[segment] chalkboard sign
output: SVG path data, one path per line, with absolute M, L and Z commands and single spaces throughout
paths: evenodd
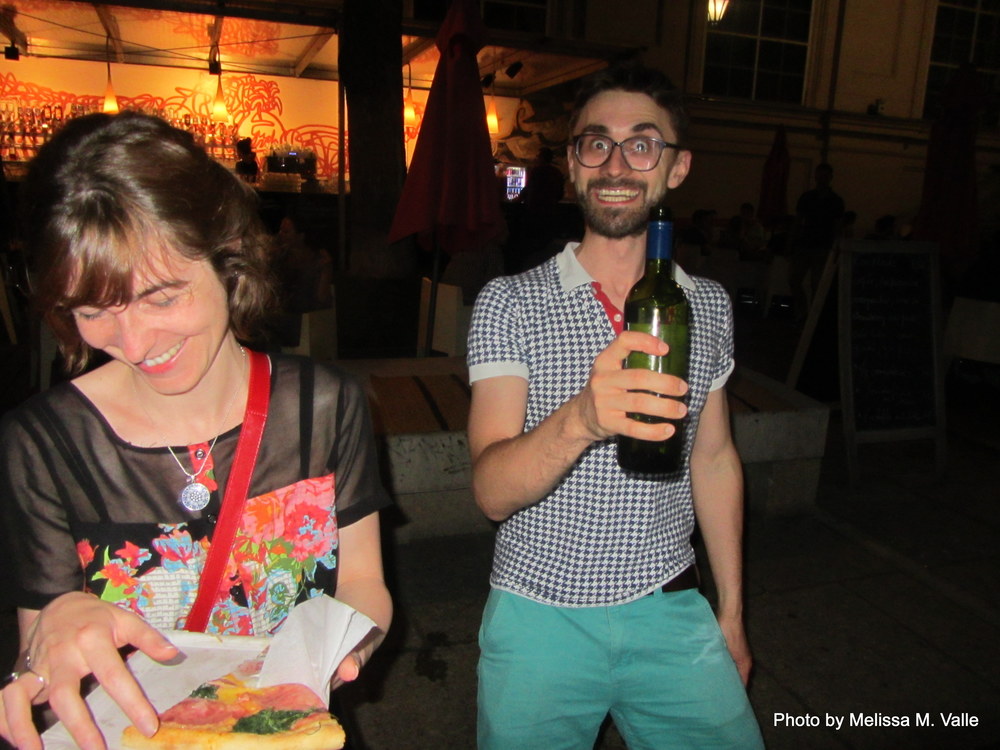
M 938 249 L 935 243 L 909 242 L 848 242 L 841 245 L 839 319 L 841 394 L 851 476 L 856 477 L 857 443 L 928 438 L 935 440 L 938 470 L 944 467 L 944 413 L 940 349 L 940 305 Z

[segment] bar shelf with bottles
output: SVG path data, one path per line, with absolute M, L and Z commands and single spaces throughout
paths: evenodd
M 40 149 L 68 120 L 102 110 L 99 105 L 89 106 L 84 104 L 27 106 L 16 100 L 2 100 L 0 104 L 0 156 L 3 160 L 6 176 L 15 179 L 23 176 L 27 165 Z M 231 169 L 237 159 L 235 145 L 238 138 L 238 126 L 224 122 L 215 122 L 210 117 L 146 107 L 138 110 L 159 117 L 176 127 L 188 131 L 209 154 Z

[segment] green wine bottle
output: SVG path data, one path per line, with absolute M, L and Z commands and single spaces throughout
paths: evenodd
M 669 211 L 664 207 L 655 207 L 651 212 L 647 235 L 647 255 L 644 275 L 630 291 L 625 303 L 625 322 L 627 330 L 638 330 L 656 335 L 668 344 L 669 350 L 665 356 L 652 356 L 642 352 L 631 352 L 625 362 L 625 367 L 648 369 L 687 379 L 689 355 L 689 306 L 683 290 L 673 278 L 672 263 L 673 227 Z M 676 427 L 676 432 L 665 441 L 648 441 L 622 436 L 618 437 L 618 463 L 626 471 L 648 473 L 671 473 L 681 468 L 684 457 L 686 419 L 671 420 L 630 412 L 630 418 L 649 423 L 669 421 Z

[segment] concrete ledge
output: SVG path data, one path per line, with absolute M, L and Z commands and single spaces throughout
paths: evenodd
M 829 407 L 754 371 L 738 367 L 728 385 L 733 434 L 744 468 L 747 507 L 751 513 L 766 515 L 788 515 L 806 511 L 814 507 L 822 460 L 826 447 L 829 418 Z
M 393 491 L 397 493 L 421 493 L 469 488 L 471 484 L 471 470 L 468 443 L 465 431 L 454 431 L 386 436 L 386 444 Z
M 448 411 L 448 423 L 466 424 L 468 403 L 454 404 L 454 384 L 443 379 L 465 378 L 463 358 L 428 358 L 414 360 L 344 361 L 340 364 L 360 377 L 369 389 L 376 425 L 381 425 L 389 487 L 395 498 L 402 518 L 395 528 L 396 540 L 405 541 L 487 531 L 495 526 L 479 512 L 472 497 L 467 436 L 464 429 L 442 429 L 437 421 Z M 727 387 L 735 442 L 744 465 L 747 505 L 750 513 L 770 515 L 795 514 L 812 508 L 815 501 L 829 418 L 829 407 L 758 373 L 738 367 Z M 400 390 L 413 378 L 420 379 L 421 391 L 427 399 L 445 399 L 449 402 L 428 405 L 400 398 Z M 414 417 L 427 431 L 393 433 L 393 424 L 414 424 Z M 405 420 L 397 413 L 401 408 L 409 412 Z

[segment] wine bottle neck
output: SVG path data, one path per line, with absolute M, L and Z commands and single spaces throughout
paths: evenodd
M 646 252 L 647 260 L 664 260 L 669 262 L 672 256 L 673 238 L 673 227 L 672 222 L 662 221 L 653 221 L 648 224 L 646 242 Z
M 669 258 L 647 258 L 645 265 L 645 275 L 659 274 L 664 273 L 668 275 L 672 275 L 672 260 Z

